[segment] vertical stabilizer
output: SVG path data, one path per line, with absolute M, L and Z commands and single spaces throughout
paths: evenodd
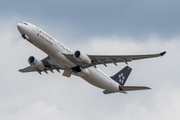
M 132 70 L 129 66 L 127 66 L 125 67 L 113 76 L 111 78 L 122 86 L 124 86 L 125 83 L 129 75 Z

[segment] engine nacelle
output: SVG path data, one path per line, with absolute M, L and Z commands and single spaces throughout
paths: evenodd
M 41 62 L 42 61 L 38 59 L 33 56 L 29 57 L 28 61 L 30 65 L 34 67 L 39 69 L 39 70 L 43 71 L 45 68 L 44 64 Z
M 77 50 L 74 54 L 74 57 L 77 61 L 82 62 L 87 64 L 91 64 L 91 60 L 90 59 L 87 55 L 82 52 L 78 51 Z

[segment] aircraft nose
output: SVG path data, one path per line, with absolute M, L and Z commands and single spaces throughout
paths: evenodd
M 22 34 L 22 23 L 18 23 L 17 26 L 18 29 L 21 34 Z

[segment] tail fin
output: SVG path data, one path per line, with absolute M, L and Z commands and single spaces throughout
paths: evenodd
M 132 70 L 129 66 L 127 66 L 125 67 L 113 76 L 111 78 L 122 86 L 124 86 L 125 83 L 129 75 Z

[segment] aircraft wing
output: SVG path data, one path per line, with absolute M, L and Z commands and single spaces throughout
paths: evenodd
M 84 63 L 80 62 L 77 61 L 73 56 L 73 54 L 64 54 L 69 60 L 78 65 L 83 67 L 84 68 L 90 67 L 92 66 L 96 67 L 96 65 L 102 64 L 106 66 L 108 66 L 105 64 L 111 63 L 115 64 L 117 67 L 117 63 L 120 62 L 125 62 L 127 65 L 127 63 L 133 61 L 131 60 L 136 60 L 150 58 L 162 56 L 167 52 L 161 52 L 163 53 L 156 54 L 140 55 L 87 55 L 91 60 L 91 64 L 88 65 Z
M 42 60 L 41 61 L 44 65 L 45 66 L 45 70 L 42 71 L 33 67 L 34 66 L 29 66 L 25 68 L 18 70 L 23 73 L 28 72 L 37 72 L 41 74 L 41 72 L 46 72 L 46 74 L 48 70 L 49 71 L 54 72 L 51 70 L 57 70 L 59 73 L 59 71 L 61 68 L 55 64 L 51 58 L 49 57 L 47 57 Z

